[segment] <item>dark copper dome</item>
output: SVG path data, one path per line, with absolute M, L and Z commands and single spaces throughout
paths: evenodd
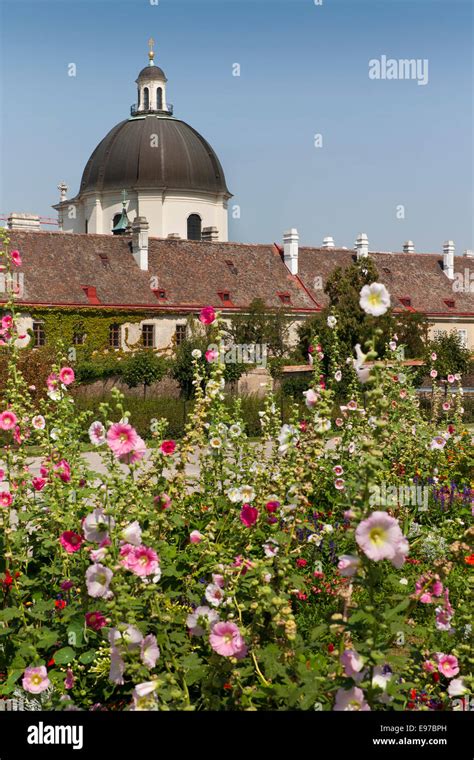
M 166 76 L 162 69 L 155 65 L 149 65 L 141 70 L 136 81 L 137 83 L 141 81 L 148 81 L 153 80 L 160 79 L 166 82 L 167 80 Z
M 85 167 L 81 181 L 80 194 L 93 191 L 132 189 L 161 189 L 223 193 L 230 197 L 223 169 L 213 149 L 199 133 L 183 121 L 153 114 L 129 119 L 117 124 L 96 147 Z

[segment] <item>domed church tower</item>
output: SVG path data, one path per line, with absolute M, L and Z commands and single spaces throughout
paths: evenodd
M 137 79 L 137 103 L 132 105 L 129 117 L 112 128 L 94 150 L 85 167 L 78 194 L 70 200 L 66 198 L 66 187 L 61 184 L 61 200 L 54 208 L 58 210 L 61 229 L 66 232 L 110 234 L 126 234 L 136 217 L 147 217 L 150 235 L 165 238 L 169 236 L 200 240 L 204 228 L 214 228 L 210 234 L 212 239 L 228 241 L 227 203 L 231 195 L 227 187 L 223 169 L 215 152 L 206 140 L 188 124 L 173 116 L 173 107 L 167 100 L 167 79 L 162 69 L 154 63 L 153 40 L 150 40 L 149 63 L 140 72 Z

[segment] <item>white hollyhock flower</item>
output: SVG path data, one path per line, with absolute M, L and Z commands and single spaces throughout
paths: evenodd
M 199 359 L 202 357 L 202 353 L 201 350 L 198 349 L 194 349 L 192 352 L 192 357 L 195 359 Z
M 360 293 L 360 307 L 368 314 L 375 316 L 380 316 L 386 313 L 391 304 L 390 299 L 390 295 L 385 285 L 378 283 L 372 283 L 372 284 L 363 286 L 363 287 Z
M 140 526 L 137 520 L 128 525 L 122 530 L 121 535 L 122 539 L 127 543 L 138 547 L 141 543 L 141 538 L 142 534 Z
M 356 359 L 352 359 L 353 363 L 354 369 L 357 375 L 359 382 L 363 384 L 367 382 L 369 378 L 370 372 L 370 368 L 366 367 L 365 364 L 367 357 L 362 351 L 360 344 L 356 344 L 355 349 L 356 355 Z
M 327 321 L 327 325 L 332 329 L 336 326 L 337 322 L 337 321 L 336 317 L 332 316 L 328 316 Z

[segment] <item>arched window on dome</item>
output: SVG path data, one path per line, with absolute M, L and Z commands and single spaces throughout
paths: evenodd
M 140 105 L 141 97 L 140 88 L 138 88 L 137 101 L 137 106 L 139 109 Z
M 189 240 L 200 241 L 202 238 L 202 220 L 198 214 L 192 214 L 188 217 L 187 224 L 187 239 Z
M 115 228 L 121 219 L 122 215 L 121 213 L 118 213 L 114 215 L 112 223 L 112 229 Z
M 149 91 L 148 87 L 145 87 L 143 91 L 144 99 L 144 105 L 143 103 L 144 110 L 148 110 L 149 108 Z
M 161 87 L 158 87 L 157 90 L 157 101 L 156 99 L 157 105 L 157 110 L 162 110 L 163 108 L 163 91 Z

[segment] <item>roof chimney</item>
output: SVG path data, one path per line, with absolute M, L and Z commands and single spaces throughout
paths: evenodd
M 464 250 L 463 257 L 468 258 L 474 258 L 474 251 L 470 249 Z
M 299 238 L 298 232 L 296 228 L 291 228 L 290 230 L 284 233 L 284 262 L 292 275 L 298 274 L 298 260 Z
M 325 249 L 331 249 L 335 247 L 334 238 L 330 236 L 323 238 L 322 248 Z
M 213 226 L 208 227 L 204 227 L 202 230 L 201 240 L 204 242 L 217 242 L 219 239 L 219 233 L 217 227 Z
M 366 233 L 360 233 L 357 238 L 355 245 L 355 248 L 357 252 L 357 259 L 363 258 L 368 256 L 368 251 L 369 243 L 368 238 Z
M 415 249 L 413 241 L 409 240 L 404 243 L 403 247 L 403 251 L 404 253 L 408 253 L 410 254 L 415 252 Z
M 453 280 L 454 278 L 454 261 L 455 245 L 453 241 L 449 240 L 444 243 L 443 250 L 443 269 L 448 279 Z
M 135 260 L 142 271 L 148 271 L 148 235 L 149 225 L 145 216 L 137 216 L 132 225 L 132 252 Z
M 7 227 L 11 230 L 34 231 L 41 231 L 40 220 L 40 216 L 26 213 L 11 212 L 7 220 Z
M 174 233 L 172 233 L 168 234 L 167 239 L 174 240 L 180 240 L 181 238 L 180 234 L 176 232 Z

